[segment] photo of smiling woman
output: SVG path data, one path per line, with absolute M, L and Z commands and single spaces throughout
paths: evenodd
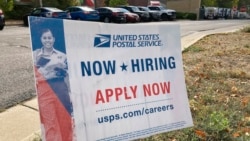
M 42 132 L 44 136 L 44 140 L 49 141 L 73 141 L 72 129 L 73 130 L 72 114 L 73 116 L 72 104 L 70 98 L 70 92 L 68 84 L 69 79 L 68 78 L 68 71 L 66 54 L 61 51 L 57 50 L 54 45 L 56 40 L 51 30 L 47 28 L 43 28 L 45 29 L 40 30 L 40 41 L 42 46 L 33 50 L 33 57 L 35 73 L 37 93 L 38 95 L 39 109 L 42 128 Z

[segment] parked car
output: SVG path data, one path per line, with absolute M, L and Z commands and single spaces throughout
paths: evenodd
M 150 20 L 150 16 L 148 12 L 144 11 L 140 11 L 138 7 L 134 6 L 132 6 L 122 5 L 117 7 L 122 8 L 129 10 L 127 11 L 129 11 L 133 13 L 138 14 L 142 22 L 143 21 L 149 21 Z
M 225 13 L 225 17 L 223 18 L 227 19 L 231 18 L 231 15 L 232 11 L 231 13 L 232 9 L 230 8 L 226 8 Z
M 219 15 L 218 7 L 205 7 L 205 14 L 204 18 L 207 19 L 218 19 Z
M 226 12 L 226 8 L 219 7 L 218 10 L 218 18 L 224 18 L 226 13 L 225 10 Z
M 23 18 L 23 22 L 25 26 L 28 26 L 28 16 L 46 17 L 51 18 L 69 19 L 71 19 L 70 13 L 54 7 L 40 7 L 38 8 L 34 8 L 31 12 L 24 15 Z
M 162 6 L 149 6 L 147 7 L 151 10 L 158 11 L 160 11 L 161 15 L 160 13 L 161 17 L 161 20 L 165 21 L 170 20 L 175 20 L 176 18 L 176 11 L 172 9 L 167 9 Z
M 160 21 L 161 19 L 161 14 L 160 16 L 161 13 L 160 12 L 155 10 L 151 10 L 147 7 L 142 6 L 138 6 L 139 10 L 141 11 L 145 11 L 149 13 L 150 17 L 150 21 L 153 21 L 151 20 L 156 21 Z
M 73 6 L 66 8 L 65 12 L 66 11 L 69 12 L 71 17 L 71 19 L 76 20 L 91 21 L 99 21 L 100 19 L 98 11 L 95 10 L 89 7 L 85 6 Z
M 126 23 L 126 17 L 124 13 L 120 11 L 118 10 L 120 9 L 109 7 L 100 7 L 95 9 L 99 12 L 100 20 L 101 21 L 107 23 L 113 22 L 116 23 Z
M 0 30 L 3 30 L 5 25 L 5 19 L 4 14 L 2 9 L 0 9 Z
M 140 18 L 137 14 L 133 13 L 132 13 L 129 11 L 123 8 L 117 8 L 126 15 L 126 22 L 129 23 L 133 23 L 140 22 Z

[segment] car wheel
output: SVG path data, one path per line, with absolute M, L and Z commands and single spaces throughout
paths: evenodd
M 154 21 L 154 18 L 150 16 L 150 19 L 149 17 L 148 22 Z
M 23 22 L 24 26 L 28 26 L 28 17 L 25 16 L 23 19 Z
M 137 22 L 141 22 L 141 19 L 140 16 Z
M 110 18 L 109 17 L 105 17 L 104 19 L 104 23 L 110 23 Z
M 163 21 L 167 21 L 168 19 L 168 18 L 167 14 L 163 14 L 162 13 L 161 18 Z
M 4 26 L 0 26 L 0 30 L 3 30 L 4 28 Z

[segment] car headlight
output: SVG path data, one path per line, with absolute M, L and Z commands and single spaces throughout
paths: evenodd
M 172 12 L 167 12 L 168 15 L 172 15 Z

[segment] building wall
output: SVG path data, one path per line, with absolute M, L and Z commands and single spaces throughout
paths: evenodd
M 105 5 L 104 1 L 106 0 L 96 0 L 96 7 L 104 7 Z
M 129 4 L 129 5 L 142 6 L 148 6 L 150 0 L 127 0 Z M 165 6 L 167 1 L 168 0 L 152 0 L 154 1 L 158 1 L 162 4 L 161 5 Z
M 148 4 L 148 0 L 127 0 L 129 4 L 129 5 L 142 6 L 147 6 Z
M 200 1 L 202 0 L 154 0 L 156 1 L 160 1 L 161 5 L 168 7 L 166 8 L 174 9 L 179 12 L 189 12 L 196 13 L 200 6 Z M 129 5 L 142 6 L 148 6 L 150 0 L 127 0 L 127 1 Z M 104 1 L 105 0 L 96 0 L 96 7 L 100 7 L 105 6 Z
M 127 0 L 127 1 L 129 5 L 142 6 L 148 6 L 148 4 L 150 0 Z M 104 1 L 105 0 L 96 0 L 96 4 L 97 2 L 96 6 L 99 7 L 105 6 Z M 162 5 L 165 5 L 167 0 L 157 0 L 155 1 L 160 1 Z
M 200 1 L 202 0 L 168 0 L 167 3 L 167 7 L 171 9 L 175 9 L 178 12 L 183 12 L 198 13 L 199 11 L 200 5 Z

